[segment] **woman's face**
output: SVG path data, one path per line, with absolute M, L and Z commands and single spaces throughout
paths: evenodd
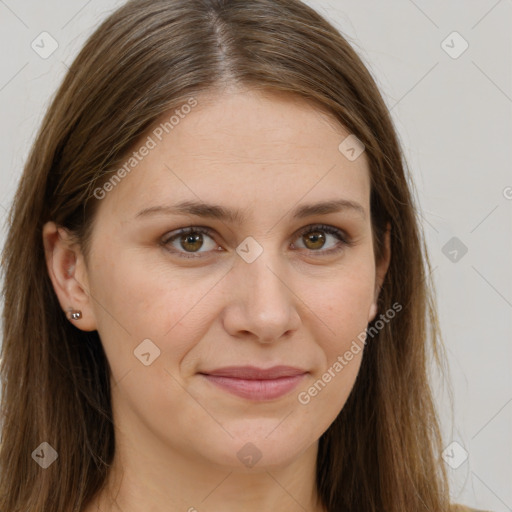
M 373 253 L 368 162 L 365 155 L 350 151 L 351 138 L 338 148 L 349 133 L 314 108 L 289 97 L 248 92 L 196 97 L 165 129 L 156 124 L 133 150 L 138 152 L 121 181 L 102 189 L 87 268 L 77 261 L 75 277 L 90 297 L 74 307 L 82 310 L 84 318 L 74 325 L 98 330 L 111 368 L 116 427 L 141 439 L 150 437 L 165 449 L 192 459 L 234 467 L 267 467 L 289 463 L 314 444 L 341 411 L 355 382 L 362 356 L 361 335 L 374 315 L 375 294 L 386 270 L 386 263 L 376 267 Z M 269 373 L 265 382 L 236 379 L 236 371 L 223 378 L 210 376 L 216 369 L 248 366 L 265 369 L 280 366 L 295 367 L 300 376 L 277 378 Z M 182 228 L 192 228 L 189 234 L 178 234 Z M 164 124 L 174 113 L 161 117 Z M 338 201 L 347 202 L 333 209 Z

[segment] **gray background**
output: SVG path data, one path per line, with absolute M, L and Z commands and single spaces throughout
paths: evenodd
M 345 0 L 311 0 L 307 2 L 331 20 L 347 37 L 373 73 L 390 108 L 415 181 L 438 294 L 439 314 L 447 350 L 454 393 L 454 413 L 452 418 L 445 380 L 436 377 L 436 389 L 447 447 L 445 455 L 452 484 L 452 500 L 497 512 L 512 511 L 512 270 L 512 192 L 511 151 L 512 133 L 511 40 L 512 0 L 452 1 L 393 0 L 388 2 Z M 2 156 L 0 179 L 1 245 L 5 236 L 5 220 L 28 150 L 51 98 L 77 52 L 98 23 L 123 2 L 110 0 L 48 0 L 44 2 L 0 0 L 0 43 L 1 47 L 0 92 L 0 151 Z M 44 30 L 59 43 L 55 52 L 44 60 L 30 46 Z M 467 41 L 468 49 L 458 56 Z

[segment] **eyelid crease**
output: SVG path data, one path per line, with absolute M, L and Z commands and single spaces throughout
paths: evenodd
M 339 242 L 342 246 L 324 250 L 309 250 L 308 252 L 319 256 L 333 254 L 342 250 L 346 247 L 352 247 L 355 243 L 351 236 L 343 230 L 334 226 L 319 224 L 311 224 L 303 228 L 295 233 L 295 238 L 317 231 L 323 231 L 338 238 Z M 187 227 L 178 229 L 173 231 L 162 239 L 161 244 L 172 254 L 176 254 L 180 257 L 189 258 L 196 258 L 205 257 L 199 255 L 207 254 L 212 251 L 190 253 L 174 250 L 168 250 L 168 244 L 180 236 L 192 233 L 201 233 L 206 235 L 213 239 L 214 229 L 204 226 L 189 226 Z

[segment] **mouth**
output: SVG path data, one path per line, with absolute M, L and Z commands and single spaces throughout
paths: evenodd
M 299 368 L 287 366 L 277 366 L 267 369 L 258 368 L 250 366 L 242 367 L 227 367 L 205 372 L 198 373 L 209 382 L 221 389 L 230 393 L 246 399 L 257 401 L 265 401 L 277 399 L 291 392 L 303 379 L 308 373 L 307 371 Z

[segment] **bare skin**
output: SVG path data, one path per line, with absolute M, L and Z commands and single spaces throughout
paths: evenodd
M 62 308 L 82 310 L 82 320 L 71 320 L 80 330 L 98 330 L 112 370 L 112 396 L 117 449 L 107 488 L 84 511 L 163 512 L 222 512 L 274 510 L 324 512 L 316 493 L 315 472 L 318 441 L 346 403 L 360 367 L 362 349 L 316 394 L 307 391 L 349 348 L 376 314 L 376 300 L 389 263 L 389 237 L 386 257 L 376 265 L 373 252 L 368 161 L 364 153 L 352 162 L 337 147 L 348 134 L 339 124 L 311 106 L 290 97 L 232 90 L 197 98 L 198 104 L 133 170 L 102 199 L 94 226 L 91 255 L 86 263 L 82 253 L 53 222 L 45 225 L 43 234 L 49 272 Z M 277 365 L 295 366 L 307 372 L 296 388 L 277 398 L 266 400 L 239 397 L 209 382 L 200 372 L 241 364 L 267 368 Z M 170 206 L 183 201 L 201 201 L 243 211 L 244 220 L 208 218 L 192 214 L 161 212 L 137 216 L 140 211 L 156 206 Z M 360 205 L 360 209 L 347 206 L 340 211 L 293 217 L 296 207 L 341 199 Z M 209 227 L 210 233 L 194 233 L 169 240 L 181 227 Z M 144 340 L 151 340 L 145 351 L 151 353 L 151 364 L 145 365 L 134 353 Z M 260 246 L 263 252 L 249 264 L 235 249 L 240 246 L 252 253 Z M 326 231 L 318 224 L 337 228 L 350 243 L 346 245 L 337 235 Z M 247 451 L 257 461 L 251 468 L 243 457 Z M 298 400 L 301 392 L 309 397 L 308 403 Z M 244 245 L 250 236 L 258 245 Z

